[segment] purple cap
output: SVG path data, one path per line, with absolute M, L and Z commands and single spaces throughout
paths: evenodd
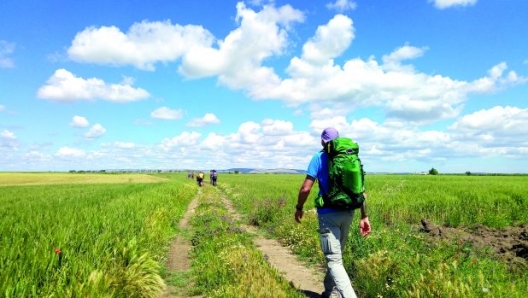
M 324 129 L 321 135 L 321 139 L 326 143 L 334 139 L 339 137 L 339 133 L 338 132 L 335 128 L 331 127 L 327 127 L 329 128 Z

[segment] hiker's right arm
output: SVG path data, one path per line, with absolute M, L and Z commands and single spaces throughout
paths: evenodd
M 300 223 L 300 219 L 302 218 L 303 214 L 303 213 L 302 209 L 310 193 L 310 192 L 315 180 L 315 178 L 308 175 L 307 175 L 299 191 L 295 215 L 295 220 Z

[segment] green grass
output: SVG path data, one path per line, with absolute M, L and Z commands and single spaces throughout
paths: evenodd
M 0 227 L 0 292 L 5 297 L 96 297 L 154 297 L 165 285 L 159 274 L 165 257 L 169 240 L 174 234 L 177 222 L 181 218 L 194 194 L 191 188 L 178 180 L 161 183 L 86 184 L 67 184 L 31 186 L 3 186 L 0 195 L 0 216 L 2 220 Z
M 195 287 L 193 294 L 199 294 L 208 297 L 238 297 L 242 298 L 251 297 L 258 298 L 275 297 L 292 298 L 305 296 L 290 285 L 288 281 L 284 280 L 276 269 L 271 267 L 267 261 L 267 256 L 262 254 L 253 244 L 251 235 L 244 231 L 231 217 L 227 210 L 218 197 L 219 193 L 212 187 L 206 187 L 191 222 L 193 229 L 192 243 L 194 247 L 193 254 L 192 269 Z
M 517 269 L 499 258 L 493 257 L 485 250 L 472 247 L 468 243 L 431 241 L 424 233 L 419 232 L 420 220 L 424 218 L 441 225 L 453 227 L 470 227 L 476 224 L 483 224 L 491 228 L 500 228 L 525 224 L 528 220 L 528 176 L 459 176 L 367 175 L 368 211 L 373 230 L 369 238 L 362 238 L 358 232 L 359 219 L 355 219 L 347 248 L 344 254 L 346 267 L 359 294 L 366 297 L 524 297 L 528 286 L 528 269 L 522 262 Z M 247 222 L 259 224 L 272 236 L 277 238 L 311 264 L 325 264 L 319 248 L 319 240 L 316 232 L 317 218 L 313 210 L 313 200 L 317 187 L 312 192 L 305 208 L 306 212 L 302 225 L 295 223 L 293 217 L 299 188 L 304 179 L 304 175 L 223 175 L 218 186 L 229 194 L 238 209 L 245 214 Z
M 80 173 L 33 173 L 29 172 L 25 173 L 14 173 L 0 172 L 0 187 L 5 186 L 37 185 L 78 184 L 87 184 L 102 183 L 106 184 L 111 183 L 153 183 L 166 181 L 166 178 L 163 178 L 159 175 L 135 174 L 108 174 L 98 173 L 94 174 Z
M 266 262 L 265 257 L 253 246 L 250 235 L 240 230 L 218 198 L 221 193 L 227 195 L 246 222 L 257 225 L 268 235 L 278 239 L 312 266 L 324 265 L 317 233 L 317 217 L 312 205 L 317 189 L 313 190 L 305 207 L 306 212 L 301 225 L 293 220 L 298 191 L 304 179 L 303 175 L 257 174 L 220 174 L 217 189 L 207 184 L 195 215 L 191 220 L 192 230 L 179 231 L 177 225 L 197 191 L 196 183 L 181 174 L 134 175 L 100 174 L 0 173 L 0 297 L 157 297 L 167 283 L 188 288 L 181 292 L 217 297 L 268 297 L 295 297 L 299 294 Z M 528 176 L 461 176 L 367 175 L 368 211 L 373 230 L 370 236 L 363 239 L 358 232 L 359 218 L 355 218 L 344 258 L 346 268 L 360 297 L 524 297 L 528 288 L 528 268 L 520 263 L 514 266 L 482 249 L 457 241 L 445 242 L 433 241 L 419 230 L 421 218 L 425 218 L 437 224 L 459 228 L 482 224 L 495 229 L 524 224 L 528 222 Z M 170 241 L 179 232 L 193 243 L 191 272 L 182 273 L 168 272 L 164 266 Z

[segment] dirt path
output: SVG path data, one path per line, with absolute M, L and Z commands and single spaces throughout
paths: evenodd
M 307 267 L 295 257 L 287 247 L 282 246 L 277 240 L 265 238 L 258 234 L 256 228 L 242 223 L 241 227 L 246 231 L 255 235 L 254 242 L 258 249 L 264 254 L 268 256 L 268 262 L 280 272 L 281 272 L 284 278 L 290 282 L 294 287 L 299 289 L 308 297 L 319 297 L 323 289 L 322 282 L 324 276 L 322 272 Z M 230 214 L 231 214 L 234 220 L 239 221 L 242 219 L 233 207 L 230 200 L 222 194 L 221 198 Z
M 258 234 L 258 230 L 252 226 L 242 224 L 241 228 L 255 236 L 254 239 L 255 246 L 264 254 L 268 256 L 268 262 L 280 272 L 285 279 L 289 281 L 292 286 L 300 290 L 308 297 L 318 298 L 323 289 L 322 282 L 324 273 L 319 270 L 307 267 L 292 254 L 288 248 L 283 246 L 276 240 L 272 239 L 268 239 Z M 191 244 L 187 240 L 178 235 L 172 242 L 167 263 L 167 267 L 170 272 L 187 272 L 190 268 L 190 262 L 188 254 L 191 248 Z M 202 193 L 200 189 L 196 198 L 190 204 L 187 211 L 179 224 L 179 228 L 183 231 L 189 229 L 189 219 L 194 213 Z M 233 219 L 238 222 L 242 221 L 242 217 L 234 209 L 230 200 L 218 190 L 218 196 L 223 202 Z M 162 297 L 165 298 L 183 298 L 186 293 L 179 293 L 175 287 L 169 286 Z M 212 187 L 208 185 L 204 187 Z
M 166 265 L 169 272 L 184 273 L 191 269 L 191 264 L 189 256 L 189 252 L 191 251 L 191 243 L 180 234 L 172 241 L 169 251 L 168 259 Z M 202 194 L 201 189 L 199 189 L 197 197 L 194 198 L 189 205 L 187 210 L 183 217 L 179 222 L 178 226 L 181 231 L 189 230 L 189 221 L 199 203 L 199 199 Z M 185 293 L 183 293 L 173 286 L 169 285 L 161 297 L 164 298 L 179 298 L 190 297 Z

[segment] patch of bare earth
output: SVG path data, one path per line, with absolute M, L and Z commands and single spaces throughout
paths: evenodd
M 166 265 L 169 272 L 186 272 L 190 270 L 191 264 L 189 256 L 189 252 L 191 251 L 191 242 L 178 234 L 172 242 L 170 246 L 168 258 Z M 179 229 L 183 231 L 189 229 L 189 220 L 194 213 L 196 208 L 198 205 L 201 192 L 199 192 L 198 196 L 191 201 L 186 212 L 178 225 Z M 183 293 L 172 285 L 168 285 L 167 290 L 163 293 L 162 298 L 177 298 L 190 297 L 185 293 Z
M 528 268 L 528 224 L 516 227 L 509 227 L 502 229 L 492 229 L 479 224 L 469 228 L 456 228 L 437 225 L 423 218 L 421 221 L 423 227 L 421 230 L 429 235 L 434 239 L 466 242 L 477 248 L 484 249 L 489 248 L 502 259 L 508 262 L 513 266 L 519 266 L 524 268 Z

